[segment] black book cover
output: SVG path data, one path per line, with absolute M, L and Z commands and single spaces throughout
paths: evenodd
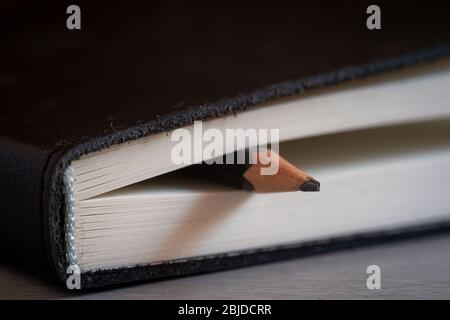
M 307 1 L 164 1 L 96 2 L 92 1 L 2 2 L 0 8 L 0 238 L 3 259 L 48 276 L 65 281 L 67 264 L 64 241 L 64 220 L 65 204 L 62 177 L 65 167 L 80 156 L 115 144 L 191 124 L 195 120 L 216 117 L 246 109 L 273 99 L 302 93 L 310 89 L 352 80 L 440 58 L 450 53 L 450 3 L 443 1 L 417 4 L 409 1 L 377 2 L 382 9 L 382 29 L 369 31 L 366 26 L 368 1 L 327 2 Z M 235 257 L 217 256 L 189 262 L 90 273 L 83 276 L 83 288 L 93 287 L 235 267 L 297 256 L 375 239 L 382 235 L 369 235 L 364 237 L 267 250 Z M 81 30 L 68 30 L 66 26 L 66 7 L 76 3 L 81 9 Z M 448 227 L 439 225 L 432 228 Z

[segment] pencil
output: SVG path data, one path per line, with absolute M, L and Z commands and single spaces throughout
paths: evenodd
M 262 164 L 260 154 L 256 154 L 256 163 L 252 164 L 248 163 L 244 164 L 226 164 L 225 155 L 223 159 L 223 164 L 206 164 L 204 163 L 191 166 L 191 171 L 197 176 L 203 176 L 207 178 L 239 189 L 243 189 L 255 192 L 269 193 L 280 192 L 288 192 L 303 191 L 308 192 L 320 190 L 320 183 L 311 176 L 293 165 L 272 150 L 268 150 L 270 156 L 273 160 L 277 156 L 278 164 L 278 169 L 276 173 L 271 175 L 265 175 L 261 174 L 261 168 L 269 167 L 269 165 Z M 236 152 L 233 157 L 236 161 Z M 247 152 L 246 159 L 249 159 Z

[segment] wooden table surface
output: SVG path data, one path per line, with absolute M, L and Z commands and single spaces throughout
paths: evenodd
M 56 298 L 69 299 L 373 299 L 450 299 L 450 233 L 428 237 L 343 251 L 234 270 L 148 283 L 84 294 L 72 294 L 57 286 L 0 263 L 0 299 L 52 299 Z M 381 290 L 369 290 L 366 286 L 366 267 L 373 264 L 381 266 Z

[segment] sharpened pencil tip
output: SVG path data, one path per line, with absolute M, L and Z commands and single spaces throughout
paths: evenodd
M 316 180 L 312 179 L 305 182 L 300 186 L 300 190 L 306 192 L 315 192 L 320 191 L 320 182 Z

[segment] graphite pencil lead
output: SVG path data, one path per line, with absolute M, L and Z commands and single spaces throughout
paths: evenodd
M 307 181 L 306 181 L 301 185 L 299 190 L 306 192 L 315 192 L 320 191 L 320 182 L 314 179 L 312 179 Z

